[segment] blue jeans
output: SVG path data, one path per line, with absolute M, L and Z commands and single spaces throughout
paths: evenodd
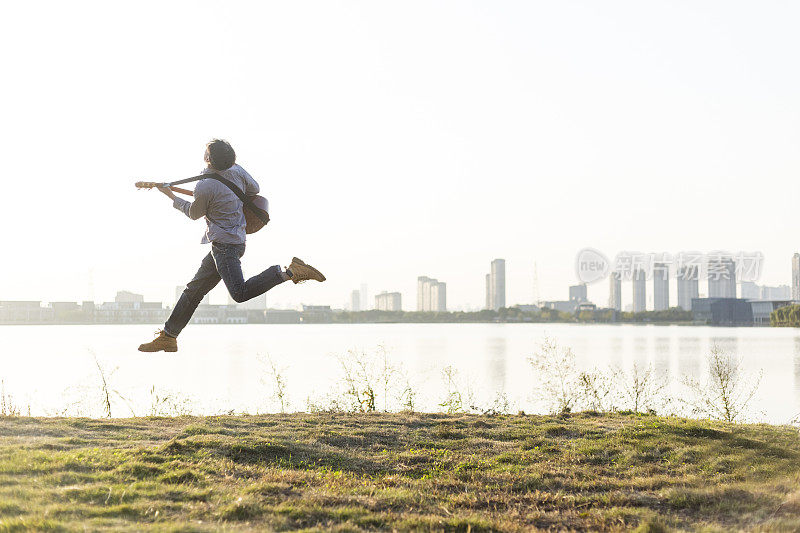
M 278 264 L 245 281 L 242 272 L 240 259 L 245 253 L 245 244 L 212 243 L 212 250 L 202 261 L 201 266 L 180 297 L 164 327 L 164 332 L 176 338 L 188 322 L 204 296 L 223 280 L 232 298 L 237 302 L 244 302 L 262 294 L 284 281 Z

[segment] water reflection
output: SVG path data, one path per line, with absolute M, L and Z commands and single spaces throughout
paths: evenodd
M 708 353 L 712 345 L 743 358 L 746 374 L 755 376 L 762 367 L 765 375 L 753 404 L 753 412 L 767 412 L 767 419 L 781 424 L 800 411 L 800 332 L 781 328 L 734 328 L 577 325 L 565 324 L 369 324 L 361 325 L 223 325 L 188 329 L 177 354 L 152 356 L 135 353 L 135 348 L 149 332 L 148 326 L 0 327 L 4 351 L 26 353 L 26 358 L 0 358 L 0 374 L 7 392 L 19 398 L 35 397 L 34 414 L 55 413 L 67 408 L 61 392 L 96 387 L 97 370 L 87 348 L 98 354 L 105 368 L 118 369 L 113 375 L 114 387 L 130 400 L 136 413 L 146 413 L 151 405 L 150 389 L 169 391 L 197 400 L 201 408 L 197 413 L 213 413 L 233 409 L 254 412 L 268 408 L 265 396 L 272 386 L 261 382 L 265 371 L 257 356 L 269 354 L 286 375 L 293 408 L 303 408 L 308 397 L 321 397 L 336 384 L 342 372 L 334 355 L 357 349 L 372 353 L 377 345 L 387 345 L 393 363 L 402 365 L 418 394 L 419 410 L 438 411 L 443 392 L 442 368 L 451 364 L 463 380 L 474 383 L 476 390 L 490 398 L 502 390 L 524 410 L 529 410 L 533 373 L 526 358 L 535 352 L 546 335 L 563 347 L 575 348 L 577 371 L 616 366 L 630 373 L 634 362 L 644 368 L 652 364 L 660 376 L 667 373 L 674 384 L 684 373 L 702 380 Z M 130 413 L 123 406 L 113 416 L 126 416 Z M 85 413 L 102 416 L 102 411 Z
M 643 369 L 648 366 L 649 352 L 648 343 L 649 339 L 646 337 L 638 336 L 634 338 L 633 347 L 633 362 L 639 369 Z
M 795 402 L 796 404 L 800 405 L 800 337 L 795 337 L 794 340 L 793 375 L 793 379 Z
M 624 345 L 623 337 L 615 336 L 610 339 L 609 345 L 610 345 L 609 361 L 612 366 L 621 367 L 623 363 Z
M 729 336 L 712 336 L 710 339 L 710 344 L 709 351 L 715 347 L 728 354 L 738 354 L 738 338 Z
M 506 388 L 506 370 L 507 348 L 507 339 L 504 337 L 492 337 L 487 340 L 487 352 L 488 356 L 487 361 L 488 374 L 491 390 L 498 392 L 505 392 Z
M 668 377 L 670 369 L 672 339 L 668 337 L 657 337 L 655 340 L 653 367 L 658 377 L 664 379 Z
M 677 364 L 678 374 L 685 375 L 697 378 L 700 375 L 703 355 L 702 354 L 702 345 L 700 337 L 680 337 L 678 340 L 678 351 Z

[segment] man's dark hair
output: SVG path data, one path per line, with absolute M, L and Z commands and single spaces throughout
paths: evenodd
M 223 171 L 233 166 L 236 158 L 234 150 L 230 144 L 226 141 L 221 139 L 213 139 L 206 145 L 205 160 L 214 170 Z

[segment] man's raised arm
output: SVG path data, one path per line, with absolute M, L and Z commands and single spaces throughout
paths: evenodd
M 159 190 L 173 200 L 173 207 L 182 212 L 192 220 L 196 220 L 202 217 L 206 214 L 209 201 L 209 197 L 207 189 L 198 184 L 194 192 L 194 199 L 192 203 L 175 195 L 169 188 L 159 186 Z

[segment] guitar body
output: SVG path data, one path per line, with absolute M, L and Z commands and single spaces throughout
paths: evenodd
M 246 223 L 246 233 L 249 234 L 257 232 L 267 224 L 245 206 L 243 207 Z M 268 216 L 269 206 L 266 198 L 257 195 L 251 198 L 255 206 L 267 212 L 267 218 Z

